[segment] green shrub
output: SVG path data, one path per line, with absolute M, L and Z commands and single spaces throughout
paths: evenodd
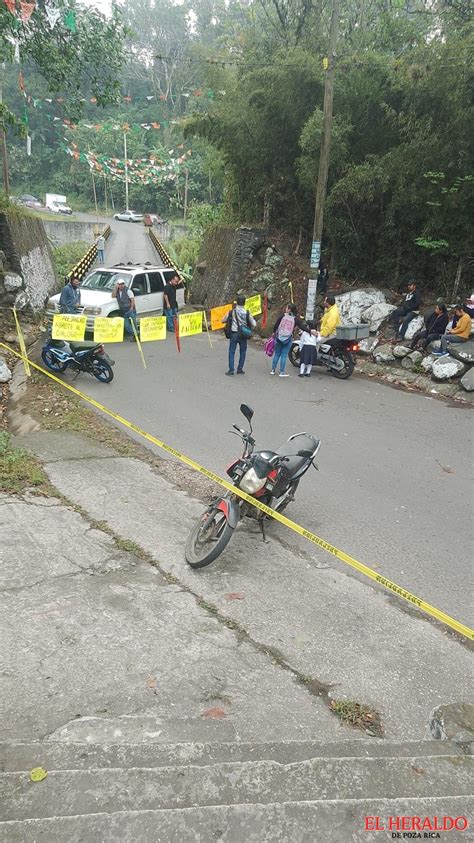
M 90 243 L 83 241 L 76 241 L 53 248 L 53 256 L 55 267 L 59 277 L 63 277 L 69 273 L 90 248 Z

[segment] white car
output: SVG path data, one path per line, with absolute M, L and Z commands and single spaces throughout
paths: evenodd
M 48 210 L 54 213 L 70 215 L 73 213 L 70 207 L 64 203 L 54 201 L 46 206 Z
M 76 312 L 87 316 L 86 331 L 93 331 L 95 316 L 108 317 L 120 316 L 117 300 L 111 295 L 119 279 L 123 279 L 127 288 L 131 288 L 134 294 L 138 317 L 163 313 L 163 290 L 166 283 L 177 273 L 168 267 L 148 264 L 119 264 L 111 267 L 98 267 L 87 276 L 80 286 L 81 307 Z M 59 311 L 59 293 L 48 300 L 46 313 L 50 320 Z M 185 305 L 184 285 L 177 288 L 177 304 L 179 310 Z
M 143 222 L 143 215 L 132 210 L 125 210 L 124 212 L 118 213 L 114 215 L 114 219 L 122 221 L 133 222 Z

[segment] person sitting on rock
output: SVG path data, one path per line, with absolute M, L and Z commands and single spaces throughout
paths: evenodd
M 444 356 L 449 354 L 448 344 L 456 344 L 466 342 L 469 338 L 471 333 L 472 327 L 471 319 L 469 315 L 465 313 L 462 304 L 457 304 L 454 309 L 456 321 L 455 327 L 448 328 L 446 332 L 441 338 L 441 347 L 439 352 L 434 352 L 434 356 Z
M 404 338 L 409 323 L 418 315 L 421 302 L 421 295 L 417 288 L 416 280 L 412 279 L 408 283 L 407 287 L 408 291 L 402 303 L 390 314 L 389 323 L 393 325 L 396 333 L 396 341 L 398 342 Z
M 414 349 L 421 340 L 421 346 L 425 351 L 428 345 L 435 340 L 439 340 L 446 330 L 449 319 L 447 308 L 445 304 L 437 304 L 434 311 L 427 319 L 425 323 L 426 327 L 415 334 L 410 344 L 410 349 Z

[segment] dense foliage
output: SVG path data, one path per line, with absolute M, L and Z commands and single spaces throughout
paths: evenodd
M 65 130 L 57 117 L 74 117 L 79 103 L 65 82 L 64 104 L 27 109 L 34 154 L 27 158 L 24 143 L 9 132 L 11 174 L 17 192 L 59 191 L 91 205 L 94 186 L 86 164 L 68 157 L 61 148 L 74 142 L 80 150 L 123 157 L 122 123 L 136 127 L 127 134 L 129 158 L 158 156 L 164 161 L 171 149 L 192 147 L 193 153 L 174 181 L 131 187 L 130 206 L 174 216 L 183 213 L 186 179 L 188 202 L 217 206 L 228 221 L 267 222 L 273 228 L 300 239 L 309 251 L 322 126 L 322 112 L 330 4 L 325 0 L 187 0 L 179 5 L 167 0 L 128 0 L 122 7 L 122 19 L 132 31 L 123 54 L 127 62 L 120 76 L 122 98 L 112 106 L 103 98 L 100 106 L 82 103 L 83 121 L 75 131 Z M 462 0 L 341 0 L 340 7 L 332 140 L 323 248 L 334 269 L 346 278 L 394 284 L 413 271 L 423 282 L 451 292 L 455 281 L 466 289 L 474 274 L 473 210 L 474 38 L 469 2 Z M 47 97 L 48 82 L 41 83 L 34 74 L 35 51 L 26 52 L 23 70 L 26 88 L 35 97 Z M 8 65 L 5 89 L 13 111 L 21 117 L 25 99 L 17 87 L 18 66 Z M 116 205 L 123 204 L 123 182 L 111 184 Z M 194 255 L 200 232 L 192 233 L 188 257 Z M 104 182 L 96 177 L 98 201 L 104 203 Z M 142 124 L 160 123 L 160 131 L 145 130 Z M 100 129 L 83 125 L 102 124 Z

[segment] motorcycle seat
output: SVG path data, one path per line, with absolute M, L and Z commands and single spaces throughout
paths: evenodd
M 84 349 L 96 347 L 101 344 L 97 343 L 88 341 L 84 341 L 80 342 L 69 342 L 70 347 L 73 352 L 84 350 Z
M 309 434 L 302 433 L 289 440 L 276 451 L 280 456 L 284 456 L 289 458 L 285 464 L 288 471 L 293 474 L 300 470 L 308 461 L 306 457 L 297 456 L 299 451 L 304 450 L 313 452 L 318 445 L 319 441 Z

